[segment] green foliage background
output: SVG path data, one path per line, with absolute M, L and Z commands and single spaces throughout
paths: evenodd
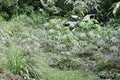
M 25 14 L 29 15 L 34 11 L 39 11 L 48 13 L 50 15 L 56 15 L 63 16 L 67 14 L 76 14 L 80 16 L 83 16 L 88 13 L 93 14 L 103 14 L 105 17 L 106 15 L 111 16 L 112 14 L 111 12 L 115 6 L 111 6 L 117 2 L 119 2 L 119 0 L 0 0 L 0 12 L 1 10 L 0 15 L 4 18 L 2 19 L 8 20 L 13 17 L 16 16 L 20 15 L 21 14 Z

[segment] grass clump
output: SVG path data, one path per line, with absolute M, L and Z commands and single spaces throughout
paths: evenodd
M 38 79 L 38 80 L 42 78 L 42 76 L 40 75 L 42 75 L 39 69 L 36 64 L 37 62 L 32 56 L 28 55 L 26 55 L 26 53 L 24 49 L 17 47 L 13 46 L 15 47 L 9 47 L 6 51 L 5 59 L 6 59 L 5 63 L 4 64 L 7 69 L 14 74 L 17 74 L 23 77 L 24 80 L 25 80 L 36 79 L 34 80 Z

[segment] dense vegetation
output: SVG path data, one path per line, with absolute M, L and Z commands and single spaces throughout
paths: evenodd
M 0 80 L 102 80 L 100 79 L 120 80 L 120 14 L 120 0 L 0 0 Z

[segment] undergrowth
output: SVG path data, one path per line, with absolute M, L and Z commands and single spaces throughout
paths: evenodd
M 72 30 L 68 29 L 70 28 L 62 25 L 63 18 L 61 19 L 48 19 L 44 18 L 44 15 L 37 15 L 33 14 L 29 17 L 25 15 L 21 15 L 13 19 L 8 22 L 4 21 L 0 22 L 0 54 L 0 64 L 4 64 L 4 67 L 12 73 L 20 75 L 23 79 L 28 80 L 32 79 L 39 80 L 41 79 L 46 80 L 94 80 L 92 79 L 97 80 L 98 78 L 95 74 L 90 72 L 92 71 L 98 74 L 105 71 L 109 70 L 108 73 L 110 74 L 110 72 L 113 68 L 113 66 L 115 70 L 119 70 L 115 67 L 119 67 L 117 65 L 120 59 L 120 54 L 119 56 L 120 50 L 120 27 L 118 26 L 112 27 L 111 25 L 101 26 L 98 21 L 93 19 L 87 22 L 80 21 L 76 22 L 78 23 L 77 27 Z M 111 77 L 111 75 L 106 75 L 105 74 L 101 76 L 108 76 L 103 78 L 109 78 L 116 79 L 120 76 L 115 74 L 115 77 Z M 108 61 L 112 61 L 111 64 L 106 64 L 111 62 Z M 112 66 L 109 68 L 108 70 L 108 66 Z M 117 74 L 120 74 L 118 71 Z M 89 73 L 86 72 L 88 71 Z

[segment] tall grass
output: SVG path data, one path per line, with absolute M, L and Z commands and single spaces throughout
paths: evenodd
M 28 55 L 24 55 L 26 54 L 24 49 L 17 47 L 13 46 L 15 47 L 11 47 L 6 50 L 6 60 L 5 65 L 8 70 L 15 74 L 17 74 L 23 77 L 23 79 L 28 80 L 33 79 L 37 80 L 36 79 L 38 80 L 41 79 L 41 75 L 42 75 L 39 69 L 36 64 L 37 62 L 36 63 L 35 59 Z

